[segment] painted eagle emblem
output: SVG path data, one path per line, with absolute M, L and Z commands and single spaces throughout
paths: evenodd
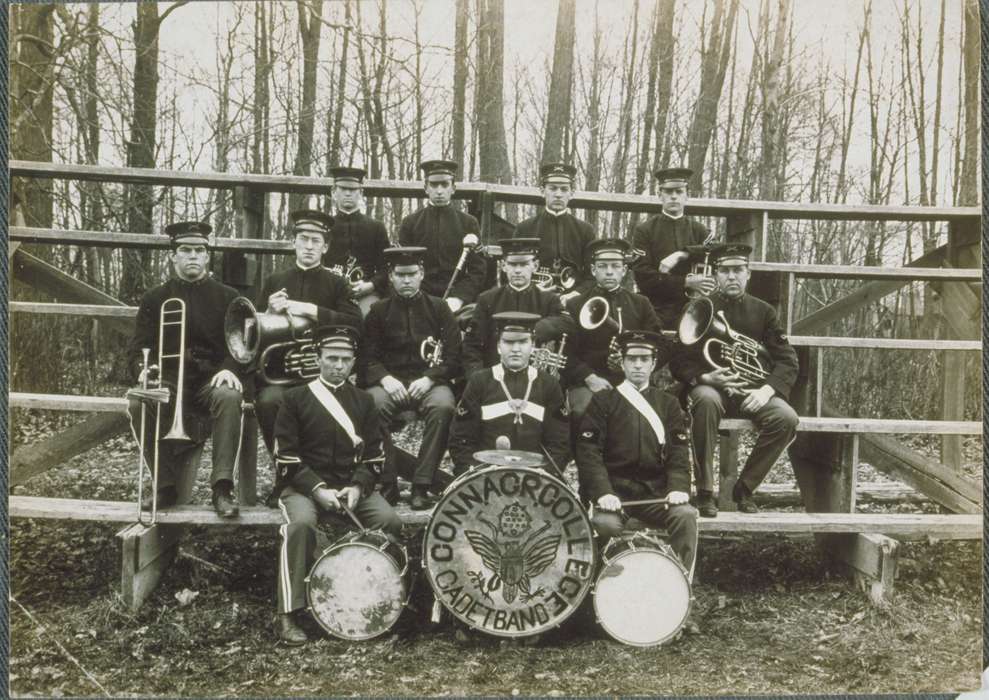
M 512 603 L 520 591 L 524 594 L 523 599 L 536 595 L 531 589 L 531 580 L 545 570 L 556 558 L 561 537 L 558 533 L 539 537 L 551 526 L 548 522 L 531 535 L 524 535 L 531 528 L 532 518 L 517 501 L 504 508 L 499 517 L 497 526 L 480 517 L 481 521 L 492 530 L 492 538 L 476 530 L 465 530 L 464 533 L 474 550 L 481 558 L 486 567 L 492 570 L 495 580 L 501 579 L 502 587 L 502 597 L 506 603 Z

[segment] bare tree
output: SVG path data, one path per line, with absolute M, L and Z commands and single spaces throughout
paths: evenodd
M 575 0 L 559 0 L 556 24 L 553 60 L 548 99 L 548 107 L 541 159 L 544 162 L 558 161 L 563 157 L 567 136 L 571 123 L 570 115 L 571 111 L 573 75 L 573 59 L 575 39 Z
M 315 122 L 318 58 L 322 26 L 322 0 L 297 0 L 299 34 L 302 42 L 303 64 L 303 73 L 301 89 L 301 101 L 298 118 L 298 137 L 296 154 L 292 172 L 296 175 L 310 175 L 313 158 L 313 139 Z M 304 196 L 293 193 L 289 199 L 290 211 L 302 207 Z
M 478 67 L 478 97 L 475 109 L 478 121 L 480 154 L 480 179 L 489 182 L 511 183 L 512 178 L 508 156 L 504 120 L 503 82 L 504 78 L 504 9 L 503 0 L 479 0 L 480 11 L 478 19 L 479 56 Z
M 978 176 L 980 145 L 979 117 L 980 111 L 979 74 L 980 68 L 980 8 L 977 0 L 965 0 L 964 11 L 964 45 L 963 49 L 964 63 L 964 157 L 962 163 L 959 192 L 959 203 L 966 205 L 977 205 L 979 187 Z
M 790 9 L 790 0 L 779 0 L 777 19 L 771 53 L 767 48 L 762 77 L 762 153 L 760 173 L 760 195 L 762 199 L 775 200 L 780 198 L 780 184 L 777 177 L 779 167 L 777 147 L 780 123 L 780 76 L 785 48 Z
M 469 9 L 468 0 L 455 0 L 455 31 L 454 54 L 452 133 L 452 157 L 459 162 L 463 162 L 464 157 L 465 117 L 466 91 L 468 75 L 468 56 L 467 47 L 468 15 Z

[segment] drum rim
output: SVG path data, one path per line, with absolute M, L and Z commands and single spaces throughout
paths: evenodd
M 595 580 L 594 576 L 589 577 L 577 601 L 569 610 L 554 620 L 553 624 L 525 634 L 499 632 L 483 628 L 460 617 L 445 601 L 434 580 L 433 573 L 428 567 L 429 558 L 427 544 L 431 525 L 436 513 L 440 513 L 440 506 L 455 487 L 482 473 L 510 470 L 537 473 L 561 486 L 572 496 L 587 525 L 591 540 L 590 553 L 590 563 L 591 571 L 596 570 L 599 560 L 599 555 L 595 540 L 595 531 L 583 502 L 575 491 L 563 480 L 553 474 L 538 467 L 525 467 L 502 465 L 489 465 L 482 468 L 471 469 L 457 477 L 444 490 L 435 504 L 422 534 L 422 555 L 420 563 L 435 600 L 439 602 L 445 610 L 459 622 L 476 631 L 496 637 L 518 639 L 538 635 L 557 628 L 574 614 L 591 593 Z
M 694 603 L 693 589 L 686 569 L 676 556 L 671 557 L 659 550 L 638 549 L 634 550 L 629 549 L 621 552 L 608 562 L 609 566 L 628 555 L 639 554 L 649 552 L 656 553 L 677 565 L 687 584 L 687 605 L 682 620 L 672 632 L 657 641 L 649 642 L 636 642 L 622 638 L 615 633 L 606 625 L 602 621 L 596 595 L 598 584 L 601 580 L 601 576 L 607 566 L 603 566 L 594 578 L 594 582 L 590 593 L 596 621 L 599 626 L 608 636 L 622 644 L 642 648 L 659 646 L 674 638 L 684 626 Z
M 406 576 L 401 575 L 403 570 L 389 553 L 385 550 L 367 543 L 355 540 L 342 541 L 351 535 L 346 535 L 328 547 L 317 557 L 304 580 L 306 588 L 307 609 L 312 617 L 323 630 L 333 637 L 346 641 L 364 641 L 376 638 L 390 631 L 404 612 L 411 596 L 411 586 L 407 579 L 409 567 L 405 567 Z M 397 613 L 382 630 L 373 634 L 352 636 L 344 635 L 329 628 L 315 611 L 312 600 L 310 580 L 313 572 L 319 563 L 333 552 L 347 547 L 364 547 L 384 555 L 394 567 L 399 579 L 403 583 L 404 593 L 404 598 L 401 602 Z M 400 548 L 407 558 L 407 552 L 405 546 L 393 542 L 389 539 L 389 543 Z

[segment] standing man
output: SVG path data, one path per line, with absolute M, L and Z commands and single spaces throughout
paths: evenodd
M 567 298 L 575 292 L 583 292 L 590 288 L 594 282 L 589 270 L 589 260 L 585 258 L 588 244 L 596 238 L 591 225 L 575 217 L 568 206 L 575 190 L 576 168 L 572 165 L 564 163 L 545 163 L 540 168 L 540 187 L 545 200 L 545 207 L 535 216 L 518 223 L 512 237 L 539 238 L 539 259 L 545 270 L 557 274 L 569 267 L 574 276 L 574 285 L 566 294 Z
M 567 311 L 576 324 L 575 336 L 562 377 L 569 390 L 572 434 L 575 433 L 581 418 L 593 394 L 612 388 L 625 378 L 620 358 L 615 351 L 618 333 L 622 331 L 660 331 L 660 323 L 648 299 L 621 287 L 621 283 L 628 271 L 627 258 L 631 248 L 627 241 L 620 239 L 598 239 L 589 244 L 587 252 L 595 282 L 592 288 L 567 302 Z M 582 309 L 586 317 L 598 301 L 585 308 L 588 302 L 597 296 L 608 304 L 607 318 L 593 319 L 596 326 L 590 330 L 580 324 Z
M 476 451 L 497 449 L 497 438 L 503 436 L 509 439 L 510 449 L 523 450 L 544 455 L 552 465 L 549 471 L 562 477 L 562 470 L 569 461 L 568 436 L 563 394 L 558 381 L 548 374 L 529 365 L 533 345 L 533 329 L 540 317 L 536 314 L 506 311 L 494 314 L 492 318 L 497 327 L 497 346 L 500 362 L 471 376 L 457 409 L 451 433 L 450 451 L 454 464 L 454 474 L 458 476 L 477 463 L 472 456 Z
M 307 606 L 305 579 L 313 565 L 317 538 L 317 523 L 322 513 L 343 515 L 345 507 L 354 513 L 364 526 L 385 531 L 394 541 L 400 536 L 402 523 L 390 505 L 374 489 L 376 476 L 369 463 L 379 461 L 382 453 L 380 425 L 373 398 L 347 381 L 354 365 L 358 339 L 357 329 L 349 326 L 325 326 L 317 329 L 315 339 L 320 376 L 308 383 L 289 390 L 279 411 L 275 430 L 277 447 L 275 458 L 279 479 L 284 485 L 278 501 L 285 522 L 280 529 L 282 544 L 279 550 L 276 632 L 280 640 L 290 645 L 303 645 L 309 638 L 296 619 L 297 612 Z
M 224 320 L 227 307 L 238 295 L 235 290 L 213 279 L 208 271 L 211 226 L 191 220 L 166 226 L 165 233 L 169 236 L 174 277 L 145 293 L 138 308 L 135 332 L 127 349 L 132 375 L 142 382 L 143 348 L 149 349 L 151 358 L 157 358 L 162 339 L 159 335 L 162 305 L 168 301 L 167 310 L 179 306 L 174 300 L 184 303 L 184 385 L 177 388 L 183 399 L 183 418 L 193 443 L 201 444 L 209 433 L 208 423 L 212 421 L 212 503 L 219 517 L 229 518 L 238 516 L 238 506 L 233 493 L 233 474 L 241 439 L 242 384 L 236 373 L 238 365 L 227 349 L 224 337 Z M 160 463 L 157 490 L 146 502 L 156 497 L 158 508 L 164 508 L 180 503 L 176 485 L 183 462 L 180 454 L 190 447 L 185 441 L 160 440 Z M 171 386 L 172 398 L 168 405 L 161 405 L 163 432 L 171 424 L 177 399 L 176 386 Z M 178 325 L 166 325 L 166 348 L 178 350 L 180 342 Z M 153 450 L 153 420 L 148 422 L 144 444 Z M 139 402 L 132 401 L 130 407 L 132 420 L 139 415 Z M 178 321 L 178 314 L 168 313 L 166 321 Z M 149 369 L 154 375 L 161 370 L 153 364 Z M 168 376 L 166 381 L 177 381 L 176 376 Z
M 359 208 L 363 197 L 363 182 L 366 176 L 366 170 L 353 167 L 334 167 L 329 170 L 333 180 L 331 195 L 335 212 L 331 220 L 328 250 L 323 257 L 324 266 L 346 271 L 351 261 L 363 271 L 363 280 L 355 283 L 351 288 L 353 299 L 360 301 L 373 293 L 382 298 L 388 294 L 387 272 L 382 253 L 390 244 L 385 224 L 362 213 Z
M 532 277 L 538 266 L 538 239 L 515 238 L 499 240 L 503 255 L 502 267 L 507 277 L 507 285 L 489 289 L 478 296 L 473 316 L 464 338 L 463 361 L 465 376 L 469 377 L 474 373 L 499 363 L 500 354 L 498 332 L 492 316 L 506 311 L 533 313 L 547 322 L 536 326 L 536 342 L 544 342 L 552 337 L 550 333 L 541 331 L 562 319 L 563 306 L 557 293 L 541 290 L 532 283 Z
M 257 297 L 256 307 L 270 313 L 285 314 L 308 319 L 314 328 L 321 325 L 344 324 L 360 327 L 361 321 L 360 309 L 350 300 L 350 289 L 344 279 L 321 266 L 321 260 L 327 250 L 327 241 L 333 220 L 325 213 L 313 210 L 298 210 L 289 215 L 293 224 L 295 261 L 293 265 L 270 275 L 265 281 Z M 257 385 L 256 413 L 266 447 L 272 455 L 275 451 L 274 438 L 275 421 L 286 389 L 285 385 L 264 384 L 259 378 Z M 273 492 L 271 499 L 278 497 Z
M 693 172 L 686 168 L 667 168 L 656 172 L 662 212 L 637 225 L 633 232 L 632 245 L 645 253 L 633 266 L 635 280 L 640 293 L 649 298 L 665 330 L 674 330 L 681 311 L 687 300 L 686 293 L 704 295 L 710 293 L 716 284 L 712 278 L 690 273 L 687 246 L 703 244 L 709 237 L 708 229 L 702 224 L 685 215 L 684 208 L 688 198 L 687 184 Z
M 667 498 L 669 507 L 660 504 L 629 506 L 625 511 L 628 515 L 669 531 L 671 545 L 692 580 L 697 546 L 697 511 L 688 504 L 690 483 L 687 425 L 676 397 L 648 384 L 663 337 L 654 333 L 633 331 L 621 333 L 619 340 L 626 379 L 613 388 L 594 395 L 581 422 L 575 457 L 581 495 L 595 506 L 592 523 L 599 535 L 608 538 L 620 535 L 624 526 L 622 501 Z
M 736 483 L 732 494 L 739 510 L 748 513 L 758 512 L 752 494 L 796 435 L 797 415 L 787 400 L 798 373 L 797 355 L 787 339 L 772 306 L 744 292 L 749 278 L 748 258 L 752 247 L 742 244 L 730 243 L 716 246 L 712 252 L 718 289 L 710 298 L 715 314 L 721 314 L 733 331 L 743 334 L 762 346 L 768 357 L 759 358 L 768 372 L 764 381 L 753 383 L 745 380 L 730 368 L 713 369 L 703 357 L 703 342 L 697 342 L 672 359 L 670 369 L 674 377 L 688 387 L 688 409 L 693 414 L 692 433 L 695 461 L 698 509 L 703 517 L 715 517 L 718 511 L 713 492 L 714 477 L 713 458 L 720 419 L 726 415 L 750 418 L 758 429 L 757 439 Z
M 443 298 L 464 248 L 470 248 L 463 270 L 459 273 L 445 301 L 455 314 L 466 304 L 471 303 L 482 290 L 485 274 L 485 263 L 473 247 L 477 245 L 480 228 L 476 218 L 454 208 L 451 203 L 456 188 L 455 181 L 458 164 L 452 161 L 432 160 L 421 162 L 420 167 L 424 174 L 424 187 L 428 200 L 426 205 L 403 219 L 399 231 L 400 246 L 420 246 L 426 249 L 424 260 L 425 277 L 422 283 L 423 292 L 431 296 Z M 471 236 L 466 245 L 464 238 Z
M 426 493 L 431 485 L 447 447 L 450 423 L 456 407 L 450 384 L 460 373 L 461 338 L 459 328 L 451 310 L 441 299 L 427 294 L 420 289 L 425 273 L 423 259 L 427 251 L 421 247 L 387 248 L 385 255 L 394 294 L 374 304 L 365 320 L 366 343 L 364 353 L 366 385 L 375 402 L 386 430 L 386 458 L 382 478 L 384 489 L 397 490 L 397 467 L 392 443 L 387 431 L 395 415 L 404 410 L 413 410 L 424 419 L 425 425 L 412 485 L 411 506 L 415 511 L 430 508 Z

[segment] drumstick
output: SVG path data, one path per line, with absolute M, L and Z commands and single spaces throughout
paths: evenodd
M 556 463 L 544 445 L 540 443 L 540 447 L 548 459 L 556 474 L 563 482 L 565 479 L 563 472 Z
M 630 506 L 652 505 L 657 504 L 669 505 L 668 498 L 656 498 L 650 499 L 624 501 L 621 502 L 621 507 Z
M 366 529 L 363 525 L 351 510 L 347 506 L 343 501 L 340 501 L 340 505 L 343 511 L 348 515 L 361 531 L 366 531 Z

